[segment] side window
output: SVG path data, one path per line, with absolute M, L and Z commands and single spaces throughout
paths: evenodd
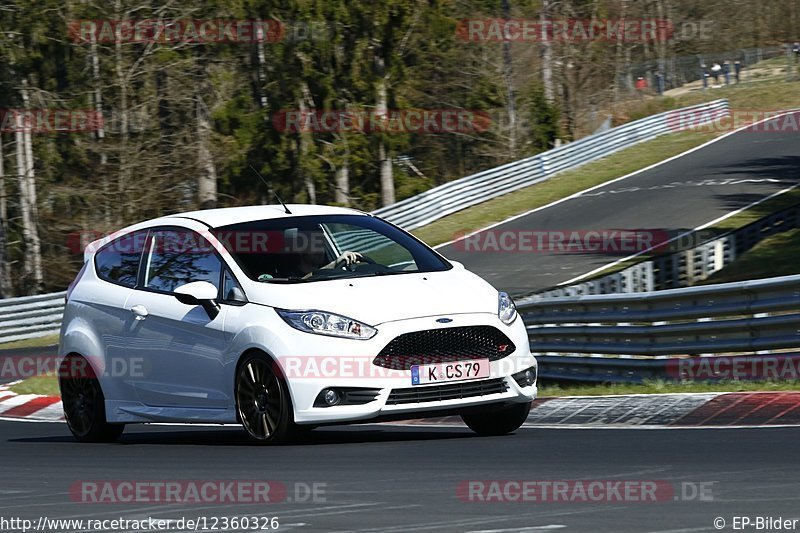
M 151 232 L 144 264 L 145 273 L 143 287 L 171 293 L 176 288 L 187 283 L 198 281 L 208 281 L 219 289 L 222 264 L 210 243 L 196 232 L 186 229 L 159 229 Z
M 97 273 L 101 279 L 128 287 L 134 287 L 136 283 L 141 254 L 147 237 L 147 230 L 141 230 L 123 236 L 103 246 L 95 255 L 94 260 Z

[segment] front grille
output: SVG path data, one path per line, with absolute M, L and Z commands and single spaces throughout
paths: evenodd
M 342 404 L 349 405 L 356 405 L 365 404 L 376 400 L 380 393 L 380 389 L 363 389 L 353 388 L 342 391 L 344 392 L 344 398 Z
M 503 378 L 430 386 L 425 386 L 397 389 L 393 389 L 388 397 L 387 405 L 393 405 L 428 402 L 467 398 L 502 393 L 508 391 L 508 386 Z
M 504 358 L 514 352 L 515 346 L 509 338 L 494 326 L 467 326 L 441 329 L 427 330 L 403 334 L 393 339 L 378 355 L 372 362 L 378 366 L 395 370 L 409 370 L 412 366 L 478 359 L 487 359 L 494 361 Z

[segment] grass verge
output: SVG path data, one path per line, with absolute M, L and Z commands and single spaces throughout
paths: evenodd
M 54 374 L 47 374 L 45 375 L 35 376 L 24 380 L 10 387 L 9 390 L 17 394 L 31 394 L 51 396 L 59 396 L 60 394 L 57 378 Z
M 738 258 L 737 260 L 700 283 L 702 285 L 758 279 L 789 275 L 794 275 L 800 273 L 800 228 L 768 237 Z
M 57 335 L 52 335 L 21 340 L 4 343 L 0 343 L 0 350 L 4 350 L 35 347 L 45 347 L 57 345 L 60 337 Z

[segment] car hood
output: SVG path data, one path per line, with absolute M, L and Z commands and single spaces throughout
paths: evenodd
M 377 325 L 387 322 L 414 318 L 465 313 L 497 313 L 497 290 L 481 278 L 466 270 L 458 267 L 445 272 L 413 273 L 289 284 L 254 283 L 246 289 L 248 298 L 251 302 L 289 310 L 321 310 L 343 315 L 371 325 Z

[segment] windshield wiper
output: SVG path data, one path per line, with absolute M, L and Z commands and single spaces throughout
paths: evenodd
M 397 271 L 391 270 L 393 271 L 376 271 L 362 274 L 358 274 L 353 277 L 363 277 L 379 276 L 400 275 L 398 274 L 414 273 L 407 271 Z
M 258 280 L 263 283 L 275 283 L 284 284 L 299 283 L 308 282 L 313 280 L 309 278 L 305 278 L 294 276 L 282 278 L 271 278 L 262 280 Z

